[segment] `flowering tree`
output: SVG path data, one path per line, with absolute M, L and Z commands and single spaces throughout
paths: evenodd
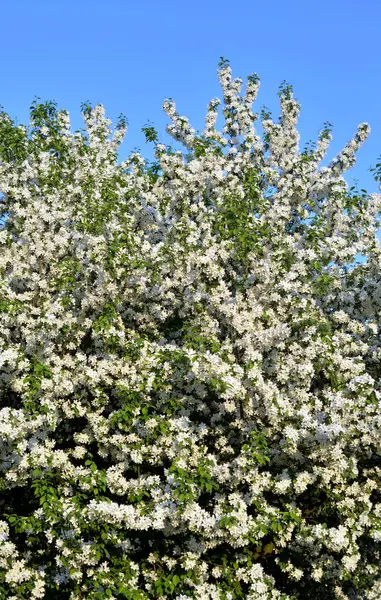
M 147 139 L 155 142 L 155 161 L 149 164 L 136 152 L 120 163 L 117 154 L 127 123 L 121 117 L 113 133 L 102 106 L 82 106 L 86 130 L 72 133 L 67 113 L 51 103 L 33 103 L 30 127 L 18 126 L 3 112 L 0 119 L 0 186 L 5 224 L 0 233 L 0 598 L 15 600 L 35 598 L 60 599 L 292 600 L 380 599 L 381 481 L 380 341 L 378 336 L 381 302 L 379 227 L 380 196 L 348 189 L 342 173 L 354 164 L 355 153 L 370 131 L 366 123 L 328 168 L 319 168 L 331 139 L 329 124 L 321 132 L 317 143 L 299 151 L 296 123 L 300 109 L 289 85 L 280 87 L 281 116 L 278 123 L 262 110 L 263 137 L 257 136 L 252 105 L 259 87 L 258 76 L 250 76 L 242 96 L 242 79 L 233 79 L 228 61 L 221 59 L 218 71 L 223 93 L 225 123 L 222 132 L 216 129 L 219 100 L 209 102 L 204 132 L 195 132 L 169 99 L 163 106 L 171 121 L 167 131 L 186 148 L 178 152 L 160 143 L 154 127 L 144 127 Z M 358 253 L 367 261 L 355 263 Z

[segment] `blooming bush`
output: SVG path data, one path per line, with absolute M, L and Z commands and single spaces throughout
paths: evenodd
M 102 106 L 82 106 L 85 130 L 73 133 L 67 113 L 51 103 L 33 103 L 30 127 L 18 126 L 3 112 L 0 119 L 0 170 L 1 210 L 5 220 L 0 236 L 0 599 L 69 599 L 282 600 L 379 599 L 381 595 L 380 557 L 381 513 L 380 309 L 381 303 L 379 224 L 381 196 L 348 188 L 342 173 L 354 164 L 355 154 L 370 129 L 361 124 L 354 138 L 328 167 L 319 167 L 332 137 L 327 123 L 316 142 L 300 150 L 296 125 L 300 107 L 286 83 L 279 90 L 281 116 L 278 123 L 262 110 L 263 136 L 257 135 L 252 105 L 259 87 L 257 75 L 249 76 L 245 94 L 224 58 L 218 71 L 223 93 L 224 129 L 216 130 L 219 100 L 209 102 L 204 132 L 196 132 L 168 99 L 163 106 L 171 121 L 167 130 L 186 150 L 176 150 L 159 142 L 153 126 L 143 128 L 147 138 L 155 144 L 155 161 L 147 162 L 136 151 L 120 163 L 117 152 L 127 127 L 121 116 L 113 133 Z

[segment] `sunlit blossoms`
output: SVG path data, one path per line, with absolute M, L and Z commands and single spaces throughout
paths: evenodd
M 113 132 L 102 106 L 83 106 L 84 131 L 72 132 L 68 114 L 51 103 L 33 103 L 30 127 L 17 126 L 4 112 L 0 116 L 0 185 L 3 220 L 0 241 L 0 599 L 97 599 L 252 600 L 378 600 L 381 596 L 381 344 L 378 338 L 381 316 L 380 245 L 376 234 L 380 226 L 381 196 L 349 189 L 342 174 L 354 164 L 356 152 L 369 133 L 368 124 L 360 124 L 354 138 L 327 167 L 320 166 L 332 138 L 329 124 L 320 132 L 318 142 L 300 150 L 297 123 L 300 108 L 289 85 L 280 86 L 280 122 L 263 109 L 261 136 L 251 107 L 260 86 L 257 75 L 250 76 L 242 96 L 243 80 L 233 79 L 228 60 L 219 64 L 224 126 L 217 130 L 220 99 L 209 102 L 203 133 L 197 132 L 169 98 L 163 105 L 171 123 L 166 130 L 186 151 L 161 144 L 153 127 L 143 128 L 147 139 L 155 144 L 155 161 L 149 164 L 137 151 L 119 163 L 118 149 L 127 129 L 122 117 Z

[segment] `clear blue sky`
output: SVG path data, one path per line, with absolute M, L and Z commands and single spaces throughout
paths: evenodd
M 368 121 L 373 129 L 371 135 L 359 154 L 357 165 L 346 177 L 351 183 L 355 177 L 370 192 L 378 189 L 368 170 L 381 153 L 381 47 L 380 40 L 381 2 L 377 0 L 308 0 L 268 1 L 242 0 L 238 2 L 207 0 L 176 1 L 82 0 L 59 2 L 52 0 L 12 0 L 2 3 L 1 66 L 1 84 L 0 105 L 21 123 L 28 122 L 29 108 L 34 96 L 56 100 L 59 106 L 70 111 L 75 128 L 81 127 L 80 107 L 81 101 L 104 104 L 109 115 L 114 121 L 122 111 L 129 119 L 129 134 L 123 149 L 127 152 L 138 146 L 147 158 L 152 155 L 140 130 L 148 119 L 154 123 L 165 143 L 169 141 L 164 132 L 167 119 L 161 108 L 165 97 L 173 97 L 180 113 L 189 117 L 197 129 L 203 126 L 207 102 L 213 97 L 221 95 L 216 70 L 221 54 L 230 60 L 234 75 L 244 78 L 255 70 L 262 81 L 257 108 L 264 104 L 270 107 L 278 118 L 277 88 L 284 79 L 292 84 L 302 107 L 300 126 L 303 142 L 314 139 L 325 120 L 334 125 L 330 158 L 349 140 L 360 122 Z

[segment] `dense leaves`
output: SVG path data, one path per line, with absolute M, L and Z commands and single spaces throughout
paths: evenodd
M 55 599 L 297 600 L 358 599 L 377 600 L 381 595 L 380 563 L 381 511 L 380 310 L 381 306 L 379 226 L 380 196 L 347 186 L 342 173 L 354 164 L 355 153 L 370 131 L 365 123 L 329 167 L 319 168 L 331 138 L 331 125 L 326 123 L 317 141 L 300 152 L 297 125 L 299 107 L 288 84 L 280 86 L 281 118 L 276 123 L 266 109 L 262 110 L 263 139 L 255 131 L 256 115 L 251 108 L 259 88 L 258 75 L 250 75 L 243 95 L 241 78 L 233 80 L 228 60 L 221 58 L 218 73 L 223 93 L 223 131 L 216 130 L 220 99 L 209 102 L 204 131 L 196 132 L 168 98 L 163 106 L 171 121 L 167 131 L 186 151 L 164 146 L 150 122 L 142 128 L 148 142 L 155 144 L 155 161 L 148 163 L 136 152 L 118 163 L 118 151 L 128 121 L 121 115 L 114 132 L 102 106 L 82 105 L 85 130 L 72 133 L 68 113 L 38 99 L 32 104 L 30 127 L 18 126 L 5 112 L 0 113 L 0 170 L 1 214 L 5 223 L 0 233 L 0 599 Z

